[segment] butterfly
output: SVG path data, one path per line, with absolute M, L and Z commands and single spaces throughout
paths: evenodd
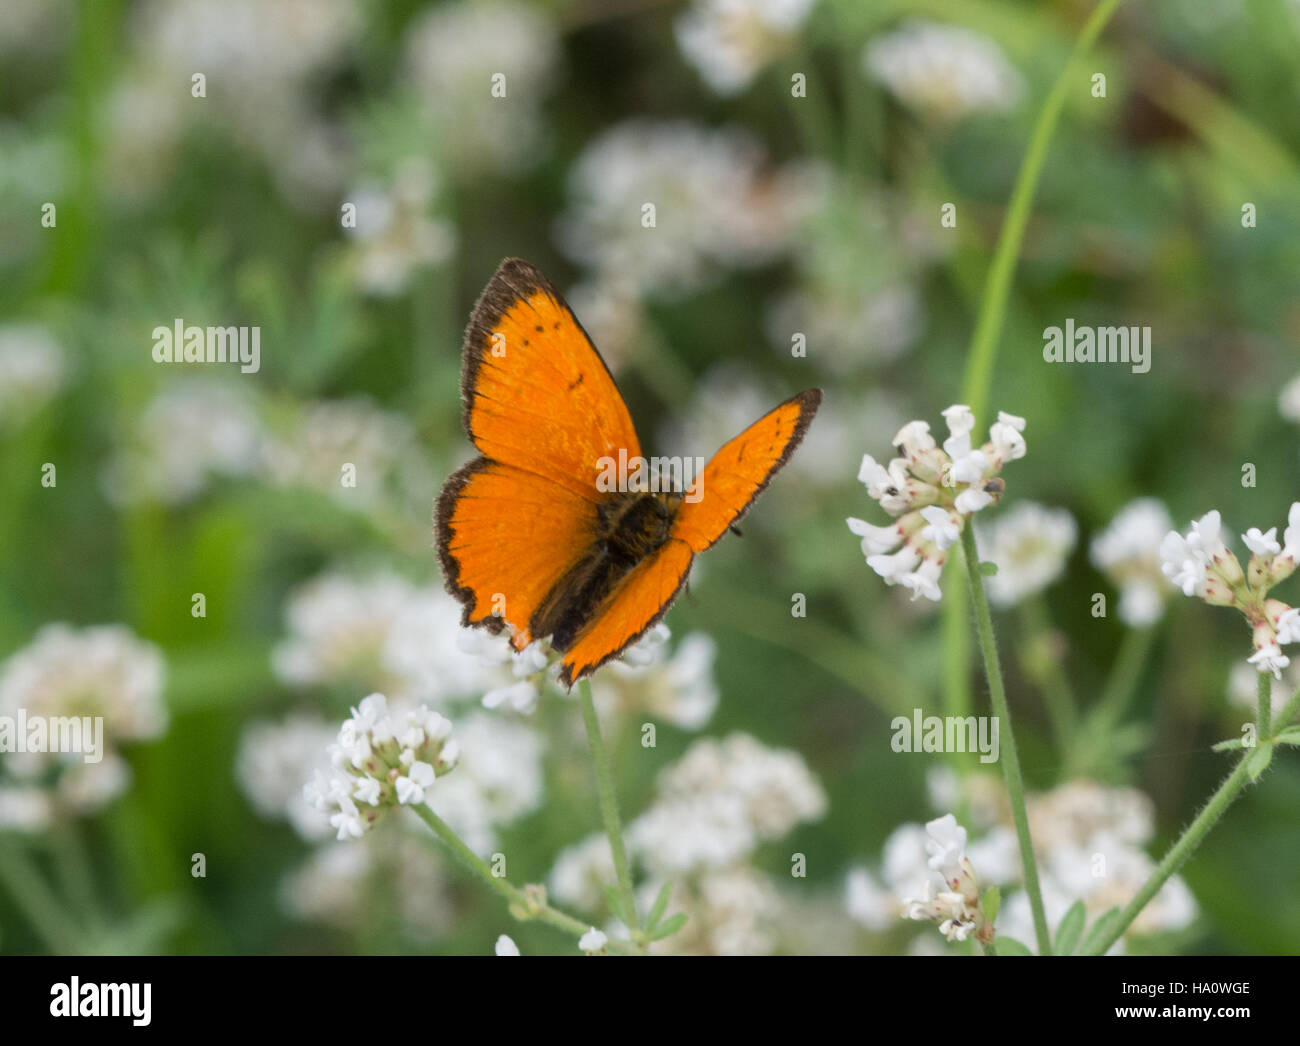
M 618 471 L 611 463 L 644 462 L 630 414 L 607 366 L 564 298 L 536 268 L 518 258 L 503 261 L 474 306 L 463 346 L 462 400 L 464 428 L 480 455 L 449 477 L 435 505 L 436 544 L 447 590 L 463 604 L 462 624 L 499 633 L 509 626 L 516 651 L 549 636 L 552 649 L 562 655 L 558 680 L 566 689 L 624 651 L 660 621 L 684 585 L 695 556 L 709 548 L 739 520 L 800 443 L 821 402 L 821 390 L 811 388 L 787 400 L 722 447 L 689 486 L 636 482 L 637 469 Z M 601 481 L 617 475 L 622 484 Z

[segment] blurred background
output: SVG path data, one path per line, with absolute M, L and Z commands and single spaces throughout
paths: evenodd
M 704 456 L 792 392 L 819 384 L 826 399 L 806 442 L 742 527 L 701 561 L 663 631 L 595 681 L 639 877 L 649 895 L 665 880 L 691 921 L 661 951 L 770 953 L 970 951 L 899 913 L 925 876 L 924 821 L 956 812 L 980 880 L 1004 886 L 1003 933 L 1032 940 L 1000 778 L 972 757 L 894 753 L 890 718 L 987 707 L 982 675 L 935 605 L 881 583 L 844 518 L 886 522 L 855 478 L 863 453 L 887 461 L 894 432 L 958 401 L 969 338 L 1003 214 L 1034 120 L 1092 5 L 1074 0 L 724 0 L 433 4 L 347 0 L 5 0 L 0 28 L 0 714 L 104 715 L 108 755 L 96 765 L 6 754 L 0 762 L 0 951 L 30 953 L 487 953 L 502 932 L 528 953 L 577 951 L 555 930 L 512 922 L 500 901 L 444 858 L 415 817 L 391 817 L 360 841 L 338 842 L 300 791 L 350 707 L 371 691 L 434 705 L 455 722 L 463 764 L 434 787 L 430 802 L 480 854 L 504 853 L 512 882 L 547 882 L 553 902 L 603 926 L 608 866 L 577 703 L 548 690 L 533 710 L 497 646 L 462 636 L 433 555 L 431 505 L 443 479 L 470 455 L 458 408 L 461 334 L 473 301 L 503 256 L 527 257 L 562 288 L 614 371 L 647 448 Z M 1230 765 L 1208 746 L 1239 733 L 1255 698 L 1249 633 L 1238 615 L 1172 594 L 1158 577 L 1159 536 L 1217 507 L 1231 534 L 1283 525 L 1300 488 L 1300 5 L 1286 0 L 1176 0 L 1122 6 L 1069 95 L 1047 158 L 999 346 L 990 406 L 1026 417 L 1029 455 L 1006 468 L 1007 496 L 979 519 L 981 548 L 1001 566 L 992 591 L 1052 921 L 1081 898 L 1092 918 L 1131 895 Z M 1128 952 L 1292 953 L 1300 949 L 1300 763 L 1284 750 L 1121 943 Z M 1152 369 L 1043 362 L 1043 331 L 1074 323 L 1152 327 Z M 185 324 L 260 327 L 261 370 L 153 362 L 153 328 Z

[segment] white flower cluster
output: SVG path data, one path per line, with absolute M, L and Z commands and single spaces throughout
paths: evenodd
M 1136 628 L 1152 625 L 1161 617 L 1167 598 L 1173 590 L 1161 569 L 1160 542 L 1172 526 L 1172 520 L 1162 501 L 1144 496 L 1131 502 L 1117 514 L 1108 527 L 1093 538 L 1090 548 L 1090 561 L 1120 587 L 1119 617 L 1127 624 Z
M 430 217 L 429 210 L 437 191 L 437 184 L 430 166 L 420 161 L 408 161 L 399 168 L 391 185 L 365 184 L 346 197 L 356 208 L 356 225 L 347 229 L 354 242 L 354 262 L 358 284 L 365 293 L 381 297 L 392 297 L 404 293 L 417 270 L 446 261 L 454 251 L 456 240 L 455 227 L 444 218 Z
M 802 169 L 769 173 L 763 147 L 746 132 L 736 129 L 711 130 L 685 122 L 634 120 L 619 124 L 596 140 L 579 156 L 568 177 L 570 202 L 557 227 L 557 240 L 568 255 L 594 270 L 598 280 L 630 281 L 636 292 L 681 295 L 705 285 L 723 268 L 761 265 L 789 247 L 810 199 Z M 646 205 L 654 205 L 653 219 Z
M 1291 660 L 1280 647 L 1300 641 L 1300 610 L 1267 595 L 1271 588 L 1295 572 L 1300 556 L 1300 502 L 1292 503 L 1282 541 L 1278 542 L 1276 526 L 1263 533 L 1253 526 L 1241 538 L 1252 554 L 1245 570 L 1222 538 L 1222 519 L 1216 509 L 1193 522 L 1187 535 L 1171 530 L 1162 541 L 1160 551 L 1163 572 L 1186 596 L 1195 596 L 1212 605 L 1234 606 L 1243 612 L 1252 629 L 1255 652 L 1248 660 L 1260 673 L 1271 672 L 1278 679 Z
M 999 606 L 1009 606 L 1043 590 L 1063 573 L 1068 556 L 1076 544 L 1078 528 L 1073 516 L 1066 509 L 1046 507 L 1031 501 L 1017 501 L 1011 508 L 993 520 L 986 533 L 982 527 L 975 528 L 980 558 L 997 564 L 997 573 L 986 580 L 986 587 L 990 601 Z
M 898 917 L 936 920 L 950 940 L 963 939 L 980 928 L 974 883 L 963 879 L 965 857 L 984 886 L 1000 886 L 1003 896 L 995 931 L 1032 947 L 1035 936 L 1027 893 L 1015 888 L 1021 879 L 1021 861 L 1004 789 L 993 775 L 972 774 L 960 781 L 938 770 L 931 775 L 932 800 L 946 803 L 965 795 L 974 822 L 988 826 L 974 841 L 947 816 L 926 825 L 903 824 L 886 840 L 878 873 L 861 866 L 852 870 L 847 881 L 847 908 L 854 920 L 871 930 L 886 930 Z M 1048 923 L 1054 927 L 1074 902 L 1081 899 L 1091 919 L 1132 899 L 1156 867 L 1144 849 L 1154 834 L 1151 800 L 1137 790 L 1107 787 L 1090 780 L 1073 780 L 1047 793 L 1028 796 L 1027 807 Z M 1134 936 L 1180 930 L 1196 917 L 1195 902 L 1181 877 L 1174 876 L 1163 886 L 1128 932 Z
M 960 826 L 952 813 L 926 823 L 927 840 L 925 844 L 928 868 L 942 880 L 942 887 L 936 890 L 933 877 L 927 878 L 918 897 L 904 900 L 907 919 L 936 922 L 947 939 L 962 941 L 973 935 L 984 944 L 993 939 L 993 926 L 986 919 L 982 910 L 978 884 L 971 861 L 966 855 L 966 829 Z
M 40 410 L 57 392 L 65 380 L 67 365 L 64 350 L 46 328 L 35 324 L 11 324 L 0 327 L 0 431 L 17 426 Z
M 190 378 L 168 384 L 148 402 L 103 472 L 103 484 L 110 499 L 119 504 L 154 502 L 173 505 L 188 502 L 204 491 L 215 479 L 252 476 L 261 466 L 266 441 L 255 401 L 242 385 Z
M 648 873 L 638 901 L 647 910 L 665 882 L 673 882 L 672 907 L 689 915 L 685 931 L 656 946 L 657 950 L 698 954 L 764 954 L 775 947 L 775 925 L 782 909 L 779 893 L 768 877 L 745 863 L 760 844 L 780 838 L 800 823 L 817 819 L 825 812 L 827 797 L 796 752 L 768 748 L 746 734 L 733 734 L 723 739 L 701 739 L 660 775 L 654 803 L 629 824 L 626 835 L 629 856 Z M 549 891 L 558 901 L 592 912 L 604 903 L 604 887 L 616 880 L 606 837 L 594 834 L 558 854 L 549 879 Z
M 959 27 L 915 20 L 890 33 L 872 39 L 867 45 L 862 59 L 867 72 L 913 110 L 940 121 L 952 121 L 974 113 L 1003 111 L 1012 108 L 1023 94 L 1023 80 L 993 40 L 977 32 Z
M 813 7 L 814 0 L 696 0 L 677 19 L 674 27 L 678 43 L 684 55 L 713 90 L 722 95 L 735 95 L 750 85 L 760 70 L 787 50 Z
M 329 749 L 331 765 L 329 772 L 318 770 L 304 788 L 304 797 L 318 809 L 326 812 L 339 839 L 358 838 L 371 828 L 383 813 L 396 806 L 422 804 L 435 779 L 455 768 L 459 754 L 458 743 L 450 738 L 452 723 L 423 704 L 401 716 L 390 714 L 386 698 L 377 692 L 362 700 L 350 719 L 343 723 L 336 742 Z
M 29 782 L 57 766 L 58 776 L 49 811 L 59 807 L 78 813 L 94 811 L 127 789 L 130 782 L 130 767 L 116 750 L 121 743 L 158 738 L 167 728 L 167 715 L 162 695 L 166 668 L 160 651 L 152 644 L 139 639 L 123 625 L 108 625 L 77 629 L 58 623 L 43 626 L 29 645 L 17 651 L 0 668 L 0 715 L 16 717 L 22 709 L 28 718 L 103 717 L 103 749 L 98 762 L 86 762 L 84 753 L 11 752 L 5 756 L 4 767 L 16 777 Z M 12 820 L 34 825 L 40 801 L 25 793 L 6 798 Z
M 955 404 L 943 412 L 950 434 L 941 447 L 937 444 L 926 421 L 909 421 L 893 439 L 898 456 L 885 467 L 869 455 L 864 455 L 858 477 L 869 493 L 890 514 L 899 518 L 893 526 L 879 527 L 853 517 L 847 520 L 849 529 L 862 539 L 862 550 L 869 564 L 889 585 L 903 585 L 919 596 L 938 602 L 942 595 L 938 584 L 948 549 L 959 540 L 962 529 L 973 514 L 999 500 L 1006 486 L 999 474 L 1006 463 L 1025 456 L 1024 419 L 1001 411 L 990 431 L 990 439 L 978 449 L 971 445 L 975 419 L 969 407 Z
M 465 0 L 431 6 L 412 19 L 405 40 L 407 80 L 442 161 L 467 177 L 487 171 L 512 173 L 539 160 L 545 144 L 541 110 L 560 62 L 560 45 L 556 26 L 548 11 L 539 5 L 489 0 Z

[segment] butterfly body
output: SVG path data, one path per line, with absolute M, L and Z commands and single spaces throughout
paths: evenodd
M 499 632 L 509 625 L 516 650 L 549 635 L 552 648 L 564 655 L 559 680 L 567 687 L 627 648 L 658 622 L 685 583 L 695 555 L 711 546 L 738 520 L 799 443 L 820 402 L 820 390 L 809 390 L 788 400 L 723 447 L 688 490 L 606 489 L 596 478 L 611 460 L 640 459 L 639 441 L 611 374 L 564 300 L 535 268 L 515 258 L 504 261 L 476 304 L 466 335 L 462 389 L 466 431 L 482 455 L 451 475 L 437 503 L 436 522 L 438 550 L 448 590 L 464 604 L 463 624 Z

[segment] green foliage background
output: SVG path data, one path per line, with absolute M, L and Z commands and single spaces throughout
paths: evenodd
M 798 278 L 788 260 L 741 272 L 681 301 L 647 303 L 650 331 L 620 383 L 646 441 L 711 366 L 728 359 L 789 391 L 821 383 L 829 401 L 855 405 L 870 390 L 938 427 L 940 410 L 958 398 L 972 326 L 1007 200 L 1038 108 L 1060 71 L 1090 4 L 1004 0 L 826 0 L 812 12 L 801 41 L 734 99 L 711 94 L 673 42 L 673 4 L 546 4 L 562 27 L 562 79 L 541 105 L 550 143 L 537 165 L 516 174 L 449 175 L 435 207 L 456 226 L 459 250 L 394 299 L 366 298 L 344 276 L 336 204 L 317 210 L 289 207 L 260 158 L 226 130 L 189 130 L 175 172 L 142 206 L 122 207 L 104 190 L 102 111 L 110 86 L 132 72 L 131 3 L 68 4 L 45 53 L 5 53 L 0 83 L 0 225 L 12 246 L 0 258 L 0 318 L 48 323 L 76 361 L 64 393 L 0 445 L 0 652 L 21 648 L 45 621 L 123 622 L 166 652 L 171 726 L 163 740 L 129 750 L 137 782 L 124 798 L 78 828 L 115 929 L 84 947 L 190 953 L 409 951 L 414 946 L 390 926 L 359 938 L 289 921 L 275 905 L 278 880 L 307 850 L 284 825 L 259 820 L 235 786 L 232 761 L 243 724 L 303 703 L 274 680 L 268 658 L 291 587 L 335 560 L 392 563 L 416 580 L 437 577 L 432 549 L 394 543 L 390 533 L 427 526 L 428 512 L 379 525 L 318 495 L 229 483 L 180 508 L 112 506 L 97 479 L 113 446 L 160 381 L 147 332 L 177 315 L 263 325 L 260 385 L 285 401 L 363 393 L 413 421 L 438 481 L 465 455 L 457 388 L 461 331 L 472 302 L 502 256 L 526 256 L 565 288 L 581 275 L 552 237 L 571 162 L 606 127 L 645 114 L 748 127 L 777 162 L 811 155 L 833 166 L 850 198 L 884 193 L 899 216 L 958 203 L 957 247 L 919 276 L 927 329 L 897 361 L 834 373 L 772 351 L 763 321 L 766 302 Z M 1105 101 L 1076 84 L 1049 150 L 1000 340 L 990 406 L 1028 417 L 1029 456 L 1007 469 L 1008 494 L 1069 508 L 1083 538 L 1047 601 L 1071 681 L 1085 706 L 1096 696 L 1125 633 L 1119 621 L 1090 616 L 1091 593 L 1111 590 L 1087 561 L 1086 541 L 1135 495 L 1160 496 L 1180 523 L 1217 506 L 1236 530 L 1277 525 L 1300 494 L 1300 432 L 1278 414 L 1277 390 L 1299 370 L 1300 314 L 1300 18 L 1284 0 L 1124 4 L 1088 65 L 1109 77 Z M 791 849 L 809 854 L 807 891 L 839 892 L 848 865 L 873 860 L 896 824 L 926 818 L 925 757 L 892 754 L 888 719 L 898 709 L 941 709 L 945 652 L 939 615 L 915 615 L 867 569 L 843 518 L 873 509 L 851 471 L 813 500 L 777 481 L 756 510 L 783 525 L 755 525 L 710 553 L 700 581 L 667 619 L 675 632 L 701 628 L 718 639 L 721 704 L 709 732 L 743 730 L 804 755 L 831 795 L 829 816 L 759 855 L 760 867 L 785 876 Z M 1223 696 L 1229 667 L 1249 654 L 1248 637 L 1235 615 L 1177 598 L 1160 626 L 1133 711 L 1144 743 L 1108 762 L 1109 781 L 1138 785 L 1156 801 L 1159 850 L 1188 821 L 1228 767 L 1208 746 L 1240 729 Z M 1283 751 L 1265 780 L 1234 807 L 1185 872 L 1203 912 L 1193 931 L 1152 947 L 1191 953 L 1293 953 L 1300 948 L 1300 760 Z M 920 13 L 989 33 L 1026 78 L 1026 98 L 1014 112 L 937 129 L 919 121 L 861 73 L 860 51 L 870 35 Z M 403 32 L 422 4 L 373 4 L 361 45 L 318 91 L 356 134 L 359 171 L 394 153 L 439 156 L 443 142 L 421 139 L 394 84 Z M 593 793 L 580 752 L 551 754 L 545 806 L 504 833 L 519 882 L 543 878 L 556 851 L 597 826 Z M 1041 331 L 1064 321 L 1151 325 L 1153 369 L 1044 365 Z M 1029 786 L 1051 787 L 1061 769 L 1037 690 L 1016 666 L 1022 620 L 1004 612 L 997 617 Z M 564 950 L 546 928 L 512 928 L 497 900 L 466 879 L 456 888 L 463 915 L 437 950 L 475 953 L 504 929 L 528 951 Z M 689 735 L 663 729 L 656 762 L 637 758 L 635 736 L 613 739 L 624 809 L 638 810 L 658 768 L 686 748 Z M 809 226 L 807 249 L 869 274 L 899 245 L 850 235 L 832 218 Z M 11 954 L 44 950 L 13 896 L 0 896 L 0 949 Z M 40 143 L 50 192 L 25 198 L 12 168 Z M 51 835 L 35 852 L 54 871 L 72 844 Z M 340 716 L 360 694 L 318 694 L 321 705 Z M 39 229 L 39 202 L 58 201 L 58 229 Z M 809 618 L 790 619 L 789 592 L 808 594 Z M 808 73 L 809 98 L 789 98 L 791 72 Z M 189 877 L 190 854 L 207 854 L 207 879 Z M 38 485 L 45 461 L 59 464 L 56 490 Z M 189 616 L 194 591 L 208 594 L 208 618 Z M 1242 229 L 1244 201 L 1257 205 L 1258 227 Z M 969 685 L 983 708 L 983 679 L 972 664 Z M 1199 6 L 1226 10 L 1209 32 Z M 1242 487 L 1243 463 L 1256 465 L 1258 485 Z M 853 447 L 885 458 L 886 445 Z

